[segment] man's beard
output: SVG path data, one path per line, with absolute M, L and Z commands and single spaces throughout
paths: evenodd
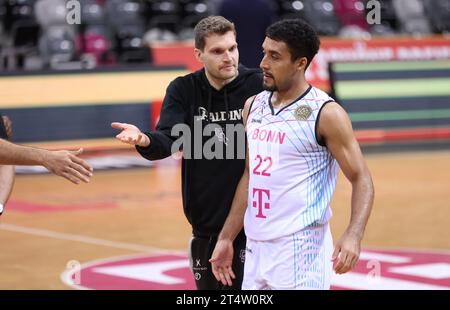
M 274 84 L 271 86 L 266 85 L 263 81 L 263 89 L 267 91 L 271 91 L 273 92 L 278 90 L 276 85 Z

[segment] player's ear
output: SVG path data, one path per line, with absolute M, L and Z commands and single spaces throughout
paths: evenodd
M 298 70 L 306 70 L 306 68 L 308 61 L 306 57 L 301 57 L 297 59 L 297 66 Z

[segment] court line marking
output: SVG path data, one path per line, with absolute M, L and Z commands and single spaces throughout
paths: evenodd
M 72 280 L 72 276 L 75 272 L 98 265 L 103 264 L 114 262 L 119 262 L 125 260 L 130 260 L 142 258 L 146 258 L 156 256 L 159 254 L 176 255 L 180 256 L 180 259 L 185 259 L 189 260 L 188 256 L 186 251 L 166 251 L 165 253 L 143 254 L 134 254 L 117 256 L 99 259 L 93 260 L 80 264 L 79 270 L 67 269 L 62 272 L 60 276 L 60 280 L 66 285 L 74 289 L 83 290 L 95 290 L 93 289 L 76 283 Z
M 49 230 L 28 227 L 11 224 L 0 223 L 0 230 L 22 233 L 37 236 L 70 241 L 79 242 L 88 244 L 97 245 L 121 249 L 147 253 L 174 253 L 178 254 L 183 251 L 173 251 L 165 249 L 155 247 L 123 242 L 114 241 L 96 238 L 81 235 L 57 232 Z

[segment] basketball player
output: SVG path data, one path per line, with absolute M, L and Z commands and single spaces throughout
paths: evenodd
M 203 69 L 183 77 L 179 77 L 170 83 L 164 99 L 159 122 L 155 131 L 144 134 L 134 125 L 113 122 L 112 127 L 122 130 L 117 136 L 120 141 L 134 145 L 142 156 L 150 160 L 158 160 L 171 156 L 174 143 L 179 137 L 171 132 L 175 126 L 181 124 L 188 126 L 192 138 L 185 137 L 193 146 L 200 145 L 200 156 L 189 154 L 188 148 L 183 145 L 182 178 L 182 186 L 183 204 L 185 215 L 192 226 L 193 236 L 190 246 L 190 254 L 192 269 L 198 289 L 227 289 L 213 275 L 209 261 L 219 233 L 230 210 L 235 190 L 245 167 L 245 135 L 242 123 L 242 110 L 246 99 L 262 90 L 262 75 L 260 70 L 251 70 L 239 65 L 239 57 L 236 40 L 236 33 L 234 25 L 223 17 L 213 16 L 201 20 L 195 28 L 195 57 L 204 65 Z M 233 268 L 236 272 L 236 279 L 230 288 L 237 289 L 241 287 L 245 249 L 245 235 L 240 231 L 234 241 L 234 251 Z M 233 152 L 233 158 L 210 158 L 202 151 L 212 139 L 223 149 L 223 153 Z M 240 125 L 242 133 L 242 142 L 228 134 L 226 127 Z M 215 130 L 210 134 L 196 136 L 196 128 L 202 133 L 212 126 Z M 241 159 L 234 152 L 242 147 Z
M 372 208 L 374 192 L 371 176 L 354 135 L 349 117 L 342 107 L 324 92 L 307 84 L 305 77 L 305 71 L 318 51 L 320 43 L 318 37 L 312 28 L 300 19 L 279 21 L 268 28 L 262 47 L 264 55 L 260 65 L 264 75 L 264 91 L 246 101 L 244 112 L 248 143 L 247 167 L 238 187 L 229 216 L 221 233 L 211 260 L 215 277 L 224 284 L 232 284 L 233 271 L 229 261 L 233 250 L 230 244 L 243 222 L 247 239 L 247 246 L 243 289 L 329 289 L 332 270 L 332 259 L 335 260 L 334 271 L 339 274 L 347 272 L 355 266 L 359 257 L 361 240 Z M 339 165 L 352 186 L 351 213 L 350 224 L 335 245 L 334 250 L 329 225 L 331 214 L 330 203 L 335 187 Z
M 0 215 L 2 214 L 4 207 L 10 196 L 13 187 L 15 176 L 15 167 L 12 165 L 0 165 Z M 0 139 L 11 139 L 12 135 L 12 124 L 9 118 L 5 116 L 0 115 Z

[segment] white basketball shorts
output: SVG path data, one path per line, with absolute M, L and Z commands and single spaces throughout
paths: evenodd
M 330 229 L 328 224 L 307 227 L 291 235 L 268 241 L 258 241 L 247 238 L 247 244 L 244 271 L 244 277 L 242 289 L 250 290 L 278 289 L 283 290 L 300 290 L 307 289 L 326 290 L 330 288 L 330 283 L 332 272 L 332 263 L 331 259 L 333 251 L 333 242 Z

